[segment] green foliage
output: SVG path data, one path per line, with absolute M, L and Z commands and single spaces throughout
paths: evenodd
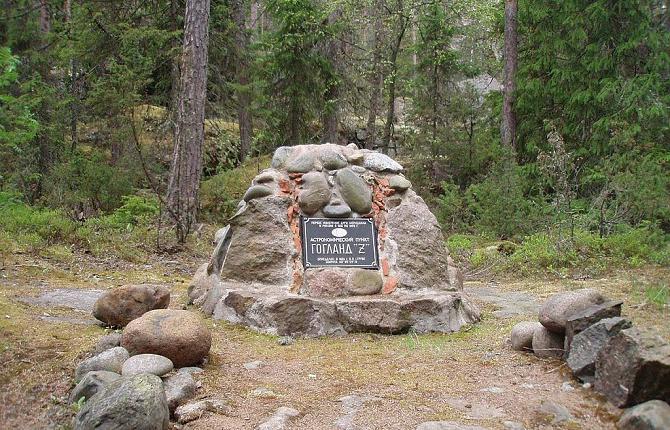
M 19 62 L 18 58 L 12 55 L 9 47 L 0 47 L 0 157 L 4 158 L 10 155 L 5 152 L 21 153 L 24 145 L 36 136 L 38 125 L 30 110 L 30 105 L 26 97 L 17 97 L 13 94 L 12 87 L 16 85 L 18 78 L 17 66 Z M 0 177 L 0 182 L 4 178 Z

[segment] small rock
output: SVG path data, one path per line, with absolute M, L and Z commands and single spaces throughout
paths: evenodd
M 114 332 L 108 334 L 101 337 L 97 343 L 94 351 L 96 355 L 97 354 L 109 349 L 120 346 L 121 337 L 121 333 Z
M 562 292 L 551 296 L 541 307 L 539 311 L 539 321 L 548 329 L 553 332 L 564 335 L 567 321 L 570 316 L 582 311 L 594 305 L 602 304 L 606 300 L 604 296 L 594 289 L 581 289 L 579 290 Z
M 573 419 L 573 417 L 568 409 L 564 406 L 558 403 L 553 401 L 547 400 L 548 401 L 543 401 L 538 411 L 547 415 L 553 416 L 551 424 L 554 425 L 568 421 Z
M 129 358 L 129 353 L 124 347 L 114 347 L 81 362 L 77 367 L 75 371 L 75 381 L 78 382 L 82 379 L 85 374 L 91 371 L 95 371 L 104 370 L 120 374 L 121 372 L 123 363 Z
M 596 360 L 595 383 L 595 389 L 606 396 L 612 403 L 619 407 L 624 407 L 641 403 L 654 399 L 670 400 L 670 344 L 653 330 L 641 330 L 634 327 L 621 331 L 606 344 L 600 351 Z
M 593 382 L 595 371 L 596 361 L 598 354 L 611 338 L 617 335 L 620 331 L 631 327 L 631 321 L 618 317 L 602 319 L 574 336 L 566 361 L 575 376 L 581 380 L 587 382 Z
M 592 384 L 588 382 L 582 385 L 582 388 L 586 389 L 590 389 L 592 386 Z
M 108 384 L 122 377 L 117 373 L 106 371 L 92 371 L 85 374 L 79 382 L 74 388 L 70 394 L 69 399 L 70 404 L 76 403 L 83 397 L 87 401 L 95 394 Z
M 154 309 L 163 309 L 168 307 L 170 300 L 170 293 L 168 288 L 162 285 L 129 285 L 112 289 L 101 296 L 96 302 L 93 309 L 93 316 L 99 320 L 111 326 L 123 327 L 133 320 L 147 312 Z
M 525 430 L 525 428 L 523 424 L 518 422 L 512 421 L 505 421 L 504 420 L 503 425 L 507 430 Z
M 541 358 L 562 358 L 564 353 L 564 336 L 550 331 L 544 326 L 538 326 L 534 332 L 532 342 L 532 348 L 534 353 Z
M 258 430 L 284 430 L 291 419 L 299 415 L 299 411 L 295 409 L 287 407 L 279 407 L 275 412 L 269 420 L 265 422 L 258 426 Z
M 169 424 L 169 412 L 161 379 L 154 375 L 142 374 L 129 377 L 124 377 L 111 382 L 102 388 L 99 392 L 86 402 L 74 419 L 74 430 L 128 429 L 159 430 L 167 429 Z
M 249 188 L 245 193 L 243 197 L 243 201 L 247 202 L 251 200 L 260 198 L 268 196 L 272 194 L 272 189 L 264 185 L 254 185 Z
M 273 391 L 269 389 L 263 387 L 259 387 L 251 391 L 250 394 L 253 397 L 267 399 L 274 399 L 278 397 L 276 393 Z
M 358 165 L 357 167 L 363 168 L 360 166 L 364 161 L 365 155 L 363 152 L 359 151 L 355 151 L 355 152 L 348 156 L 347 159 L 349 163 L 354 165 Z M 362 169 L 366 170 L 365 168 Z
M 375 152 L 369 152 L 365 154 L 363 166 L 372 171 L 377 172 L 388 171 L 386 172 L 398 173 L 402 171 L 403 167 L 398 163 L 387 155 Z
M 328 205 L 323 208 L 323 213 L 325 217 L 330 218 L 344 218 L 348 217 L 351 213 L 351 208 L 345 203 L 338 200 L 335 202 L 331 201 Z
M 503 389 L 498 387 L 492 386 L 493 387 L 488 387 L 480 389 L 479 391 L 482 392 L 486 392 L 498 394 L 502 393 L 505 391 Z
M 208 355 L 211 345 L 211 333 L 200 317 L 194 313 L 182 310 L 165 309 L 149 311 L 141 317 L 132 321 L 123 332 L 122 344 L 132 355 L 146 353 L 161 355 L 170 359 L 176 367 L 190 366 L 198 364 Z
M 520 351 L 532 351 L 532 344 L 534 332 L 542 325 L 538 322 L 518 322 L 513 328 L 511 332 L 511 345 L 513 350 Z
M 611 300 L 602 304 L 591 306 L 579 312 L 573 314 L 567 319 L 566 326 L 566 330 L 565 351 L 569 352 L 572 341 L 575 335 L 586 329 L 602 319 L 616 317 L 620 317 L 621 311 L 622 301 Z
M 405 191 L 411 187 L 411 182 L 404 177 L 400 175 L 393 175 L 389 180 L 389 187 L 397 191 Z
M 195 374 L 199 374 L 203 372 L 204 371 L 202 368 L 198 367 L 183 367 L 179 369 L 178 368 L 178 372 L 182 372 L 187 373 L 192 375 Z
M 328 170 L 335 170 L 340 169 L 346 167 L 348 163 L 346 158 L 341 154 L 329 149 L 325 149 L 321 151 L 320 157 L 323 167 Z
M 256 361 L 250 362 L 243 364 L 243 367 L 248 370 L 252 370 L 260 368 L 264 363 L 262 361 L 258 360 Z
M 283 167 L 286 161 L 294 149 L 290 147 L 283 146 L 276 149 L 273 156 L 271 163 L 271 168 L 279 169 Z
M 361 166 L 355 165 L 353 165 L 350 167 L 353 172 L 360 174 L 366 173 L 367 171 L 367 169 Z
M 620 419 L 617 426 L 619 430 L 665 430 L 670 429 L 670 406 L 665 402 L 658 400 L 651 400 L 626 410 Z
M 195 396 L 198 386 L 191 374 L 181 370 L 163 379 L 163 383 L 168 404 L 169 410 L 173 413 L 177 407 Z
M 172 371 L 174 367 L 172 362 L 170 359 L 160 355 L 152 354 L 140 354 L 131 357 L 123 363 L 122 370 L 122 376 L 130 376 L 145 373 L 152 374 L 158 376 L 162 376 Z
M 183 405 L 177 407 L 174 413 L 175 418 L 179 424 L 184 424 L 201 418 L 211 413 L 225 415 L 229 415 L 231 412 L 231 408 L 222 400 L 214 398 L 215 399 L 207 399 Z
M 452 421 L 432 421 L 428 422 L 425 422 L 419 425 L 416 430 L 486 430 L 488 429 L 479 426 L 475 426 L 467 425 Z
M 293 337 L 289 336 L 282 336 L 278 338 L 277 343 L 280 345 L 285 346 L 292 345 L 295 341 L 295 339 Z
M 308 215 L 312 215 L 321 209 L 330 201 L 331 195 L 331 191 L 325 176 L 321 173 L 317 172 L 312 172 L 305 174 L 302 178 L 303 182 L 301 191 L 298 198 L 298 202 L 302 211 Z
M 561 387 L 561 390 L 565 392 L 571 392 L 575 390 L 575 389 L 570 383 L 566 381 L 565 383 L 564 381 Z

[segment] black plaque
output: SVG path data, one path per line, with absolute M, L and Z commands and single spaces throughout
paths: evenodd
M 364 218 L 346 218 L 342 219 L 330 218 L 315 218 L 301 217 L 301 227 L 303 250 L 303 263 L 305 268 L 322 267 L 355 267 L 376 269 L 379 267 L 378 262 L 377 239 L 376 230 L 372 219 Z

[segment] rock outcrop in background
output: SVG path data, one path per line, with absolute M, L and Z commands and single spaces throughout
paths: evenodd
M 314 336 L 363 331 L 397 333 L 413 329 L 420 332 L 436 331 L 445 332 L 458 330 L 462 325 L 479 321 L 479 311 L 462 296 L 462 276 L 449 257 L 439 225 L 423 200 L 411 188 L 411 183 L 402 174 L 402 166 L 386 155 L 355 147 L 324 144 L 278 148 L 272 160 L 272 166 L 255 177 L 228 226 L 217 233 L 215 250 L 209 262 L 198 269 L 189 289 L 190 300 L 215 317 L 274 334 Z M 305 268 L 302 261 L 300 223 L 301 216 L 317 218 L 371 218 L 376 228 L 379 262 L 379 269 L 331 267 Z

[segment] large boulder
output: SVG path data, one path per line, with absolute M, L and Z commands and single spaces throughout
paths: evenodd
M 602 319 L 616 317 L 620 317 L 621 313 L 622 301 L 614 300 L 610 300 L 601 304 L 590 306 L 569 316 L 566 322 L 566 328 L 565 332 L 566 336 L 565 345 L 566 352 L 570 350 L 570 346 L 575 335 L 576 335 Z
M 113 289 L 107 292 L 101 297 L 96 302 L 93 309 L 93 315 L 101 321 L 111 326 L 123 327 L 133 320 L 139 317 L 150 310 L 167 308 L 170 301 L 170 292 L 167 287 L 160 285 L 128 285 Z
M 148 312 L 141 317 L 131 322 L 124 331 L 121 343 L 132 355 L 141 354 L 157 354 L 168 358 L 173 362 L 175 367 L 198 365 L 208 355 L 211 345 L 211 333 L 203 321 L 197 314 L 188 311 L 167 309 L 165 310 L 156 310 Z
M 102 370 L 120 374 L 121 372 L 123 363 L 129 358 L 129 353 L 124 347 L 115 347 L 106 350 L 81 362 L 77 367 L 75 371 L 75 381 L 79 382 L 87 372 Z
M 654 399 L 670 401 L 670 344 L 653 330 L 642 330 L 634 327 L 621 331 L 604 346 L 599 353 L 596 361 L 595 382 L 595 389 L 603 394 L 614 404 L 619 407 L 623 407 L 637 404 Z
M 617 424 L 618 430 L 666 430 L 670 429 L 670 406 L 665 402 L 658 400 L 651 400 L 628 409 L 623 414 Z
M 539 311 L 539 320 L 549 331 L 564 335 L 567 321 L 570 316 L 586 309 L 594 305 L 601 304 L 606 301 L 605 297 L 595 289 L 581 289 L 580 290 L 568 291 L 556 294 L 550 297 L 541 307 Z
M 161 379 L 154 375 L 143 374 L 134 376 L 122 378 L 109 383 L 99 392 L 86 402 L 74 419 L 74 430 L 163 430 L 168 428 L 169 422 L 169 411 Z
M 631 327 L 630 321 L 619 317 L 615 317 L 601 320 L 575 335 L 570 348 L 567 352 L 567 357 L 566 361 L 575 376 L 585 382 L 593 382 L 595 371 L 595 365 L 597 357 L 600 351 L 612 337 L 616 336 L 620 331 Z
M 562 358 L 564 354 L 564 335 L 552 332 L 545 327 L 541 325 L 536 327 L 533 333 L 532 344 L 532 350 L 539 358 Z

